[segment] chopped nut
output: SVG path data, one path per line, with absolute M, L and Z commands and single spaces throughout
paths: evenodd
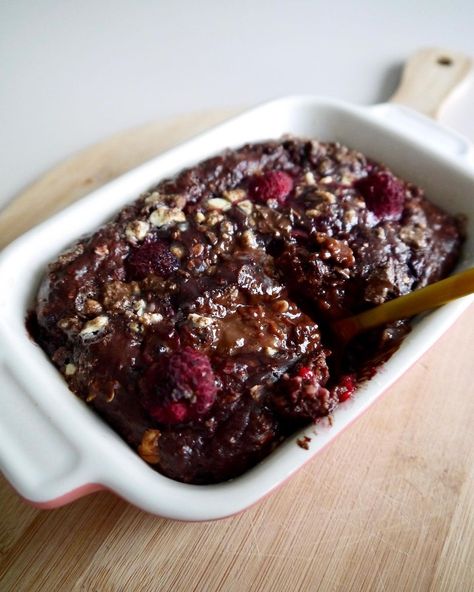
M 139 293 L 136 282 L 127 283 L 116 280 L 105 285 L 103 302 L 106 309 L 120 310 L 129 307 L 133 295 L 138 295 Z
M 315 185 L 316 183 L 316 181 L 314 175 L 311 171 L 309 171 L 305 173 L 304 178 L 305 182 L 309 185 Z
M 108 383 L 107 385 L 107 389 L 105 393 L 105 399 L 107 403 L 109 403 L 113 401 L 115 397 L 116 392 L 118 391 L 120 387 L 120 383 L 118 381 L 114 380 L 113 381 Z
M 136 322 L 134 321 L 129 324 L 129 327 L 133 334 L 134 333 L 139 333 L 142 331 L 142 327 Z
M 97 315 L 101 313 L 102 311 L 102 306 L 97 300 L 93 299 L 87 299 L 84 304 L 83 311 L 86 315 Z
M 205 233 L 211 245 L 216 245 L 218 241 L 216 234 L 210 231 L 209 231 Z
M 301 438 L 297 439 L 297 443 L 299 447 L 305 450 L 309 450 L 309 443 L 311 442 L 311 438 L 307 437 L 309 436 L 304 436 Z
M 60 329 L 68 333 L 74 333 L 79 332 L 80 327 L 81 323 L 77 317 L 65 317 L 67 318 L 60 319 L 57 324 Z
M 151 325 L 156 324 L 162 321 L 164 316 L 159 313 L 157 313 L 145 312 L 141 317 L 140 321 L 145 325 Z
M 256 239 L 255 235 L 252 230 L 246 230 L 242 235 L 241 239 L 242 245 L 251 249 L 255 249 L 258 248 L 258 243 Z
M 232 203 L 244 199 L 246 195 L 246 191 L 242 189 L 235 189 L 231 190 L 223 191 L 223 195 L 225 199 Z
M 218 211 L 217 210 L 213 210 L 207 217 L 206 219 L 206 223 L 210 226 L 214 226 L 220 222 L 224 219 L 223 215 Z
M 212 198 L 207 201 L 206 206 L 207 209 L 213 209 L 217 210 L 224 211 L 228 210 L 231 206 L 231 203 L 225 199 L 221 198 Z
M 317 209 L 313 208 L 314 209 L 310 209 L 306 210 L 305 214 L 309 217 L 312 218 L 318 217 L 321 215 L 321 211 Z
M 320 183 L 326 184 L 330 184 L 334 181 L 333 180 L 332 176 L 325 176 L 320 179 Z
M 80 335 L 84 338 L 87 338 L 96 334 L 100 332 L 107 326 L 109 322 L 109 318 L 105 315 L 101 315 L 85 323 L 84 328 L 80 331 Z
M 226 220 L 221 223 L 220 228 L 220 229 L 223 234 L 223 238 L 225 238 L 225 235 L 228 235 L 228 239 L 234 232 L 234 228 L 233 223 L 228 220 Z
M 186 218 L 184 212 L 177 208 L 170 208 L 166 206 L 161 206 L 154 210 L 149 217 L 149 220 L 154 226 L 159 227 L 168 226 L 176 224 L 180 222 L 185 222 Z
M 146 236 L 148 232 L 150 227 L 148 222 L 139 220 L 135 220 L 127 225 L 125 232 L 127 238 L 130 243 L 135 244 L 139 241 L 143 240 Z
M 353 208 L 347 210 L 344 214 L 344 221 L 348 224 L 352 225 L 356 223 L 358 219 L 357 213 Z
M 190 320 L 193 325 L 199 328 L 205 328 L 210 326 L 215 323 L 215 319 L 197 314 L 193 313 L 188 315 L 188 319 Z
M 336 203 L 337 199 L 335 195 L 329 192 L 319 190 L 321 191 L 317 191 L 317 196 L 324 200 L 326 202 L 330 204 L 332 204 Z
M 171 245 L 170 250 L 178 259 L 180 259 L 184 256 L 185 252 L 185 247 L 179 243 L 175 243 Z
M 144 313 L 146 309 L 146 303 L 143 299 L 139 299 L 133 303 L 133 308 L 136 313 L 138 316 L 142 316 Z
M 325 158 L 319 162 L 318 167 L 318 172 L 322 175 L 328 175 L 334 168 L 334 164 L 327 158 Z
M 236 287 L 231 287 L 228 293 L 229 293 L 229 297 L 230 297 L 232 301 L 236 301 L 239 297 L 240 293 L 238 288 Z
M 248 216 L 252 213 L 253 209 L 253 203 L 249 200 L 244 200 L 237 204 L 237 206 L 244 214 Z
M 288 311 L 289 307 L 289 304 L 287 300 L 277 300 L 279 301 L 275 301 L 272 305 L 272 309 L 276 312 L 280 313 L 284 313 Z
M 60 255 L 57 262 L 54 266 L 55 267 L 58 265 L 62 267 L 67 265 L 73 261 L 84 252 L 84 244 L 76 244 L 70 248 Z
M 68 363 L 65 367 L 65 375 L 67 376 L 71 376 L 75 374 L 77 369 L 77 367 L 72 363 Z
M 204 249 L 204 245 L 201 243 L 197 243 L 191 248 L 192 254 L 197 257 L 199 256 L 203 253 Z
M 95 254 L 101 257 L 104 257 L 108 255 L 109 254 L 109 250 L 107 245 L 103 244 L 104 245 L 98 245 L 94 250 Z
M 264 386 L 260 384 L 258 385 L 254 385 L 254 386 L 250 388 L 250 394 L 254 400 L 259 400 L 264 391 Z
M 264 348 L 264 353 L 269 356 L 272 357 L 277 353 L 277 350 L 271 347 L 268 347 L 268 346 Z
M 355 178 L 354 175 L 352 175 L 348 173 L 344 173 L 341 178 L 340 183 L 346 185 L 351 185 Z
M 185 205 L 187 201 L 186 196 L 181 194 L 162 194 L 157 191 L 154 191 L 148 196 L 144 200 L 146 205 L 153 205 L 162 204 L 174 208 L 182 209 Z
M 356 196 L 355 196 L 353 200 L 354 205 L 355 205 L 360 209 L 367 209 L 367 206 L 365 201 L 363 198 Z
M 181 194 L 171 194 L 165 196 L 165 199 L 168 205 L 175 207 L 179 209 L 183 209 L 187 202 L 187 199 L 185 195 Z
M 156 464 L 160 461 L 158 445 L 158 441 L 161 435 L 160 431 L 155 429 L 148 429 L 144 431 L 140 445 L 138 447 L 138 452 L 142 459 L 151 464 Z
M 197 211 L 195 215 L 195 219 L 198 224 L 203 222 L 205 220 L 205 216 L 201 211 Z
M 155 204 L 163 201 L 163 197 L 159 192 L 155 191 L 145 198 L 145 204 Z

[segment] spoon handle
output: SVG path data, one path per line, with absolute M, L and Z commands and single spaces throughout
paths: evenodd
M 474 268 L 471 268 L 408 294 L 396 298 L 357 315 L 338 321 L 333 325 L 333 330 L 340 336 L 343 341 L 348 341 L 357 334 L 372 328 L 401 319 L 406 318 L 442 305 L 450 301 L 474 292 Z

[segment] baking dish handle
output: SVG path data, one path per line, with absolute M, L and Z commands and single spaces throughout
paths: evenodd
M 424 145 L 428 145 L 433 149 L 445 156 L 450 156 L 456 159 L 460 159 L 470 164 L 474 164 L 474 146 L 469 139 L 453 130 L 410 108 L 392 103 L 382 103 L 368 108 L 375 117 L 380 119 L 398 132 L 418 141 L 422 139 Z
M 443 106 L 456 90 L 469 79 L 472 71 L 472 61 L 470 57 L 460 52 L 454 52 L 448 49 L 435 47 L 419 49 L 405 62 L 399 86 L 388 102 L 368 108 L 373 114 L 400 132 L 416 140 L 423 139 L 423 143 L 428 145 L 444 155 L 474 163 L 474 148 L 469 140 L 451 129 L 436 122 Z
M 80 452 L 71 441 L 48 416 L 47 412 L 34 403 L 25 387 L 0 351 L 0 383 L 2 387 L 0 395 L 1 402 L 0 421 L 0 470 L 17 491 L 27 500 L 41 507 L 52 507 L 61 505 L 100 486 L 91 486 L 89 475 Z

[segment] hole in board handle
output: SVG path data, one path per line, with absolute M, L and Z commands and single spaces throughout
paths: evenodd
M 437 59 L 437 63 L 442 66 L 450 66 L 453 64 L 453 60 L 449 57 L 445 56 L 441 56 Z

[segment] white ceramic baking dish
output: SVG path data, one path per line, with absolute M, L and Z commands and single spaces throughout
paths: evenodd
M 279 485 L 312 458 L 345 427 L 362 413 L 435 342 L 471 302 L 472 296 L 454 302 L 417 320 L 398 351 L 356 395 L 335 411 L 331 427 L 325 420 L 318 427 L 316 436 L 312 426 L 290 438 L 257 466 L 240 477 L 225 483 L 206 486 L 187 485 L 170 480 L 151 469 L 99 418 L 68 390 L 67 385 L 40 348 L 31 341 L 25 329 L 24 321 L 46 264 L 77 237 L 95 229 L 123 206 L 159 180 L 227 147 L 236 147 L 245 142 L 276 138 L 286 133 L 344 143 L 388 164 L 400 176 L 423 186 L 432 200 L 453 213 L 462 212 L 470 216 L 467 242 L 460 267 L 474 266 L 474 150 L 468 141 L 424 116 L 403 107 L 388 104 L 362 108 L 326 98 L 295 96 L 270 102 L 253 109 L 156 158 L 110 183 L 33 229 L 6 248 L 0 256 L 0 468 L 14 487 L 23 497 L 41 507 L 59 506 L 95 489 L 107 488 L 144 510 L 166 517 L 189 520 L 209 520 L 227 516 L 247 508 Z M 310 436 L 309 451 L 296 446 L 296 439 L 305 434 Z

